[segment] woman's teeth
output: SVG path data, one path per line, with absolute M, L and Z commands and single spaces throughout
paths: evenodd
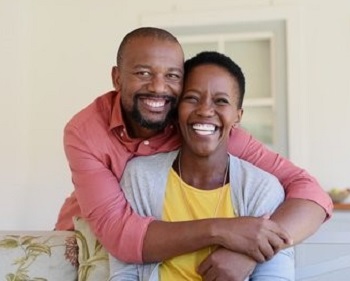
M 215 126 L 211 124 L 195 124 L 192 126 L 194 130 L 195 130 L 197 134 L 203 135 L 207 135 L 214 134 L 215 130 Z

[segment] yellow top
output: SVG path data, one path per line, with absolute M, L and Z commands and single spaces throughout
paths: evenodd
M 223 187 L 212 190 L 201 190 L 188 185 L 180 179 L 175 171 L 172 168 L 167 182 L 162 218 L 165 221 L 183 221 L 219 217 L 235 217 L 231 199 L 230 186 L 228 183 Z M 173 280 L 202 280 L 200 275 L 196 274 L 196 270 L 202 261 L 213 251 L 212 247 L 200 250 L 192 253 L 179 256 L 163 262 L 160 267 L 160 280 L 166 281 Z

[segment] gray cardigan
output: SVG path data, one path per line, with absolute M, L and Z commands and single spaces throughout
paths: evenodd
M 167 153 L 161 153 L 149 156 L 136 157 L 128 163 L 121 179 L 121 186 L 126 198 L 134 210 L 142 216 L 152 216 L 161 221 L 167 179 L 174 160 L 179 152 L 177 151 Z M 273 176 L 247 162 L 230 155 L 230 181 L 232 202 L 236 216 L 260 216 L 273 213 L 284 199 L 284 191 L 278 180 Z M 278 253 L 272 260 L 258 265 L 250 280 L 277 280 L 294 280 L 294 260 L 293 249 L 289 248 Z M 158 280 L 158 264 L 148 264 L 142 265 L 126 264 L 110 256 L 110 262 L 111 280 L 141 280 L 146 281 L 150 280 L 154 281 Z

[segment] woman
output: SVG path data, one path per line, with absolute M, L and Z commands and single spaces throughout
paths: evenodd
M 134 209 L 142 215 L 152 216 L 167 221 L 179 221 L 220 217 L 232 218 L 239 216 L 261 216 L 272 213 L 284 199 L 284 192 L 277 179 L 263 171 L 227 153 L 228 138 L 232 128 L 238 125 L 242 117 L 242 108 L 245 86 L 244 76 L 240 68 L 229 58 L 217 52 L 204 52 L 185 62 L 185 70 L 184 91 L 180 99 L 178 111 L 179 126 L 183 139 L 182 148 L 178 151 L 137 158 L 130 161 L 124 173 L 121 185 L 126 197 Z M 137 265 L 125 264 L 111 257 L 111 280 L 203 280 L 196 270 L 205 258 L 216 249 L 206 248 L 199 251 L 176 257 L 159 264 Z M 248 280 L 294 280 L 294 258 L 292 249 L 281 250 L 272 260 L 257 265 Z

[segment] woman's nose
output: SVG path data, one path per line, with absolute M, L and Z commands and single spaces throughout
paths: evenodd
M 196 113 L 201 116 L 204 116 L 209 117 L 213 115 L 215 111 L 213 105 L 211 101 L 204 101 L 199 103 L 197 109 L 196 108 Z

